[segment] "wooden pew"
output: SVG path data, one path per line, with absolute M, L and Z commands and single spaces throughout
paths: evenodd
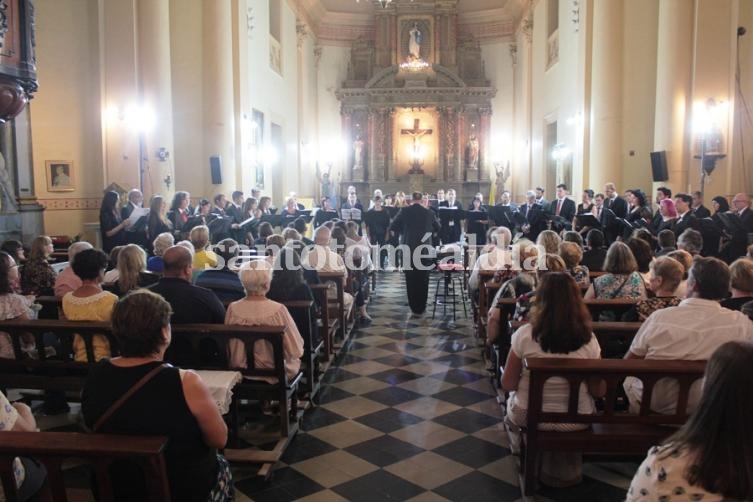
M 354 314 L 355 308 L 355 300 L 348 310 L 344 301 L 344 280 L 346 277 L 346 272 L 330 272 L 318 271 L 318 276 L 323 283 L 331 282 L 335 285 L 337 293 L 335 306 L 339 323 L 339 327 L 338 332 L 341 337 L 341 344 L 338 348 L 333 342 L 332 349 L 334 351 L 345 345 L 355 325 L 355 318 Z
M 234 406 L 238 399 L 273 400 L 280 402 L 280 438 L 276 460 L 297 431 L 297 422 L 291 427 L 288 416 L 296 411 L 296 393 L 302 377 L 302 371 L 292 378 L 287 378 L 284 365 L 283 338 L 284 326 L 258 327 L 212 324 L 177 324 L 172 326 L 173 347 L 190 348 L 188 356 L 181 354 L 181 367 L 200 370 L 226 370 L 238 371 L 246 378 L 233 389 Z M 9 334 L 14 348 L 16 359 L 0 359 L 0 388 L 51 389 L 81 392 L 90 366 L 95 361 L 92 340 L 95 335 L 107 336 L 113 357 L 119 354 L 117 340 L 112 336 L 110 323 L 43 320 L 0 322 L 0 331 Z M 275 365 L 272 369 L 255 368 L 253 348 L 256 341 L 266 341 L 272 345 Z M 228 343 L 230 339 L 238 339 L 245 344 L 248 368 L 231 368 L 228 359 Z M 85 342 L 88 359 L 87 363 L 75 362 L 71 358 L 73 334 L 79 334 Z M 39 359 L 28 359 L 21 351 L 21 337 L 26 333 L 30 333 L 35 337 L 39 354 Z M 47 358 L 44 348 L 48 345 L 49 337 L 44 333 L 53 333 L 62 347 L 62 356 L 54 358 Z M 217 357 L 208 362 L 202 349 L 207 339 L 212 340 L 217 348 Z M 231 416 L 233 432 L 237 438 L 238 415 L 235 407 Z M 259 378 L 274 378 L 276 383 L 269 383 Z M 166 362 L 172 361 L 166 354 Z
M 304 355 L 302 359 L 302 368 L 303 375 L 301 386 L 302 393 L 308 395 L 309 400 L 313 398 L 319 389 L 321 372 L 319 359 L 324 354 L 324 340 L 319 334 L 315 316 L 315 302 L 311 300 L 299 300 L 297 301 L 288 301 L 283 303 L 288 310 L 304 340 Z
M 633 339 L 643 323 L 639 322 L 597 322 L 592 322 L 592 329 L 602 349 L 602 358 L 618 359 L 623 357 L 628 351 Z M 519 321 L 512 321 L 510 324 L 510 334 L 526 323 Z
M 167 438 L 159 436 L 134 436 L 99 434 L 87 434 L 63 432 L 21 432 L 11 431 L 2 433 L 0 444 L 0 475 L 7 502 L 16 502 L 17 494 L 12 466 L 14 458 L 19 455 L 32 457 L 43 463 L 47 470 L 47 479 L 54 502 L 67 502 L 66 491 L 62 470 L 63 460 L 70 458 L 83 459 L 94 468 L 100 500 L 113 500 L 114 495 L 109 472 L 110 465 L 115 460 L 127 459 L 138 463 L 145 474 L 144 478 L 147 484 L 148 500 L 152 502 L 170 502 L 170 492 L 165 461 L 163 453 L 167 443 Z
M 599 360 L 555 358 L 526 358 L 524 364 L 530 376 L 527 422 L 523 435 L 520 465 L 520 486 L 524 497 L 534 494 L 539 455 L 543 451 L 568 451 L 603 457 L 628 457 L 643 458 L 650 447 L 661 442 L 674 432 L 675 428 L 666 426 L 683 424 L 688 418 L 687 402 L 691 385 L 704 375 L 706 361 L 640 360 L 636 359 L 624 360 L 603 359 Z M 607 392 L 603 402 L 603 410 L 593 415 L 578 414 L 578 390 L 581 383 L 593 377 L 600 377 L 606 381 Z M 662 415 L 652 412 L 649 407 L 654 386 L 658 380 L 666 377 L 678 380 L 679 388 L 678 406 L 674 414 Z M 561 377 L 567 380 L 570 388 L 570 395 L 567 412 L 543 412 L 542 408 L 544 384 L 550 377 Z M 628 376 L 634 376 L 644 381 L 640 412 L 636 414 L 617 411 L 617 403 L 623 379 Z M 541 431 L 536 426 L 543 423 L 580 423 L 588 427 L 584 430 L 573 432 Z
M 620 298 L 616 299 L 589 299 L 584 301 L 593 319 L 598 320 L 600 313 L 606 311 L 615 311 L 618 317 L 632 308 L 641 300 L 635 299 Z M 501 298 L 498 303 L 501 305 L 510 306 L 514 306 L 516 302 L 516 298 Z

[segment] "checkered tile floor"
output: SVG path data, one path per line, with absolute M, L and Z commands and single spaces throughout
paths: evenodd
M 378 278 L 378 292 L 367 309 L 374 320 L 371 326 L 357 330 L 347 350 L 326 375 L 317 407 L 305 411 L 301 428 L 267 483 L 255 474 L 256 469 L 233 467 L 237 501 L 286 501 L 299 500 L 331 502 L 349 500 L 363 502 L 392 500 L 409 501 L 515 501 L 521 498 L 518 486 L 516 458 L 510 454 L 493 388 L 473 336 L 470 319 L 465 319 L 459 306 L 456 324 L 441 318 L 439 305 L 436 319 L 431 318 L 431 304 L 422 318 L 410 318 L 402 274 L 383 272 Z M 536 495 L 536 501 L 622 501 L 637 464 L 586 464 L 582 484 L 568 489 L 541 488 Z M 70 501 L 91 501 L 86 471 L 72 466 L 66 473 Z M 71 414 L 39 419 L 42 429 L 78 430 L 74 422 L 79 406 L 74 404 Z M 430 297 L 434 296 L 435 277 L 431 278 Z
M 269 482 L 235 475 L 239 500 L 270 501 L 306 500 L 325 501 L 356 500 L 360 502 L 394 500 L 429 501 L 513 501 L 519 499 L 516 460 L 506 447 L 507 439 L 502 428 L 500 410 L 470 324 L 459 309 L 456 325 L 441 319 L 439 306 L 436 319 L 431 319 L 431 304 L 423 318 L 410 319 L 402 273 L 380 273 L 377 292 L 368 309 L 375 322 L 370 326 L 358 330 L 346 352 L 326 376 L 318 407 L 306 411 L 300 432 L 292 442 Z M 541 488 L 535 500 L 574 501 L 622 501 L 636 465 L 619 464 L 586 464 L 583 484 L 569 489 Z M 434 294 L 433 277 L 429 296 Z

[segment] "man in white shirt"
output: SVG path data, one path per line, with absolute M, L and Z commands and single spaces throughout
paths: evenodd
M 719 300 L 727 296 L 730 280 L 729 267 L 723 262 L 715 258 L 705 258 L 697 257 L 689 272 L 686 297 L 677 307 L 671 307 L 655 311 L 642 325 L 635 337 L 626 358 L 677 360 L 707 360 L 718 346 L 729 341 L 753 341 L 753 321 L 739 312 L 726 309 L 719 304 Z M 652 396 L 651 409 L 657 412 L 667 414 L 674 412 L 677 402 L 679 390 L 676 380 L 662 379 L 654 387 Z M 630 402 L 631 411 L 639 411 L 643 386 L 641 381 L 630 376 L 623 384 Z M 698 404 L 701 394 L 701 380 L 691 386 L 687 410 L 692 411 Z

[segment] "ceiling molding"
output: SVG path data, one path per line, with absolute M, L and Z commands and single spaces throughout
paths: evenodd
M 375 36 L 374 11 L 366 14 L 360 13 L 328 11 L 321 0 L 299 0 L 297 5 L 307 22 L 311 26 L 318 43 L 324 45 L 349 46 L 357 39 L 373 40 Z M 489 9 L 474 11 L 461 11 L 458 16 L 458 33 L 472 35 L 482 43 L 486 43 L 513 36 L 519 23 L 519 17 L 527 5 L 529 0 L 507 0 L 502 8 Z M 360 0 L 366 2 L 370 0 Z

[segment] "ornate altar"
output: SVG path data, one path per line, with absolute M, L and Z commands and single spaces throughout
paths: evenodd
M 29 151 L 20 151 L 14 138 L 29 137 L 28 112 L 19 125 L 14 118 L 23 112 L 37 87 L 34 24 L 34 8 L 32 0 L 0 0 L 0 240 L 11 238 L 29 240 L 43 231 L 41 214 L 42 208 L 36 201 L 33 191 L 33 177 Z M 26 156 L 23 169 L 19 169 L 19 158 Z
M 429 3 L 393 2 L 386 8 L 376 8 L 374 40 L 359 39 L 353 43 L 347 79 L 335 93 L 341 102 L 342 130 L 346 143 L 353 145 L 342 178 L 340 192 L 344 194 L 346 185 L 355 185 L 361 194 L 371 194 L 377 187 L 386 192 L 417 190 L 433 193 L 439 188 L 455 188 L 462 201 L 470 200 L 475 192 L 490 193 L 490 135 L 491 101 L 496 92 L 485 75 L 479 42 L 470 37 L 458 37 L 457 32 L 457 0 Z

